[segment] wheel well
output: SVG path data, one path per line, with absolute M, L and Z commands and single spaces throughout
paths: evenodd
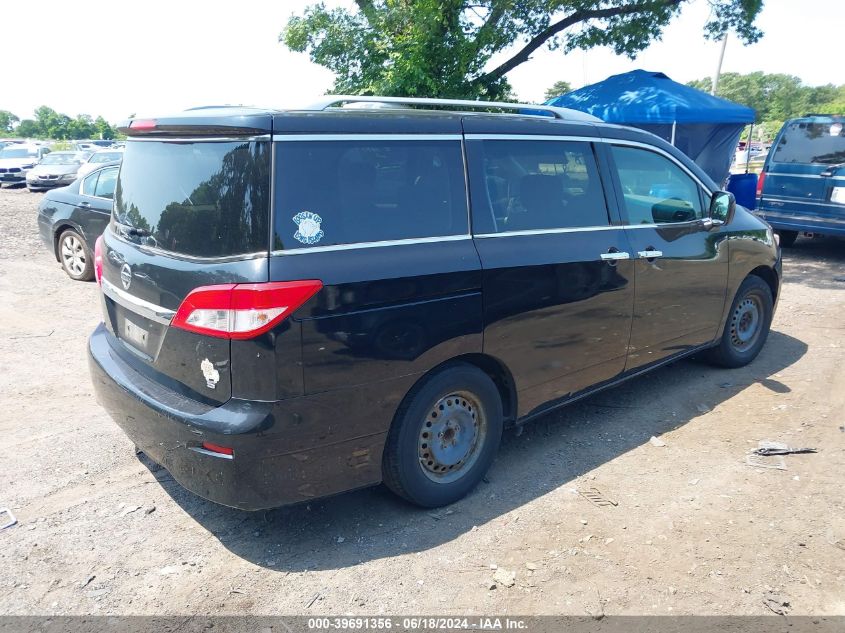
M 504 419 L 506 423 L 515 421 L 517 416 L 517 397 L 514 379 L 511 373 L 503 363 L 494 357 L 483 354 L 467 354 L 450 360 L 449 362 L 462 362 L 473 365 L 489 376 L 496 386 L 502 400 Z
M 58 248 L 59 238 L 64 231 L 68 229 L 76 230 L 75 227 L 69 224 L 65 223 L 54 229 L 53 238 L 53 249 L 56 260 L 60 262 L 60 257 L 58 252 Z
M 765 266 L 761 266 L 751 271 L 748 276 L 753 275 L 758 277 L 765 281 L 770 288 L 771 289 L 773 302 L 777 297 L 778 287 L 778 280 L 777 273 L 772 268 Z

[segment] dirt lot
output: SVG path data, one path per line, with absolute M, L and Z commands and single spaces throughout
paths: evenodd
M 845 614 L 845 413 L 845 368 L 841 362 L 845 340 L 845 242 L 801 239 L 785 258 L 786 281 L 771 337 L 761 356 L 749 367 L 729 372 L 686 360 L 548 416 L 517 435 L 510 431 L 488 479 L 472 496 L 444 511 L 428 512 L 412 508 L 378 488 L 272 512 L 249 514 L 217 506 L 186 493 L 165 473 L 135 458 L 130 443 L 95 402 L 86 369 L 86 337 L 100 319 L 96 284 L 71 282 L 38 240 L 34 221 L 39 194 L 5 187 L 0 191 L 0 407 L 0 505 L 12 508 L 20 523 L 0 533 L 0 614 L 294 614 L 481 614 L 771 614 L 764 600 L 776 593 L 792 614 Z M 749 467 L 744 456 L 763 439 L 819 448 L 818 454 L 786 456 L 786 471 Z M 576 491 L 596 487 L 619 505 L 597 508 Z M 515 583 L 501 582 L 514 571 Z M 666 446 L 649 443 L 657 435 Z

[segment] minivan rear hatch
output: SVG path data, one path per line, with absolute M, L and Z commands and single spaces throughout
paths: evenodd
M 104 234 L 101 250 L 104 320 L 113 337 L 112 348 L 125 362 L 154 381 L 186 397 L 212 406 L 221 404 L 231 397 L 231 339 L 179 328 L 171 323 L 184 299 L 197 288 L 211 286 L 229 288 L 234 284 L 266 282 L 268 278 L 271 132 L 271 116 L 202 112 L 173 119 L 134 121 L 123 130 L 129 135 L 115 192 L 111 223 Z

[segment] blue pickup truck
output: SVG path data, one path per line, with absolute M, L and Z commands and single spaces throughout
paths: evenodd
M 763 218 L 778 232 L 782 246 L 791 246 L 801 232 L 841 236 L 845 236 L 845 115 L 810 115 L 805 117 L 788 120 L 781 129 L 765 161 L 757 186 L 757 215 Z

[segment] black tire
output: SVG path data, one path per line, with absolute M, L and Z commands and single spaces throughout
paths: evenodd
M 782 230 L 777 230 L 776 232 L 780 238 L 779 241 L 781 247 L 786 248 L 793 246 L 797 239 L 798 235 L 798 231 Z
M 57 244 L 57 252 L 60 263 L 68 276 L 72 279 L 79 281 L 89 281 L 94 277 L 93 257 L 85 241 L 79 233 L 72 229 L 67 229 L 60 234 Z
M 714 364 L 730 368 L 742 367 L 754 360 L 764 345 L 769 333 L 773 312 L 773 301 L 771 289 L 763 279 L 751 274 L 743 281 L 732 303 L 722 336 L 717 346 L 707 351 L 705 358 Z
M 472 365 L 457 363 L 437 371 L 418 383 L 405 398 L 397 412 L 386 443 L 382 467 L 384 482 L 391 491 L 410 502 L 423 507 L 437 507 L 450 504 L 464 497 L 480 482 L 494 460 L 501 440 L 503 424 L 502 402 L 495 384 L 485 373 Z

